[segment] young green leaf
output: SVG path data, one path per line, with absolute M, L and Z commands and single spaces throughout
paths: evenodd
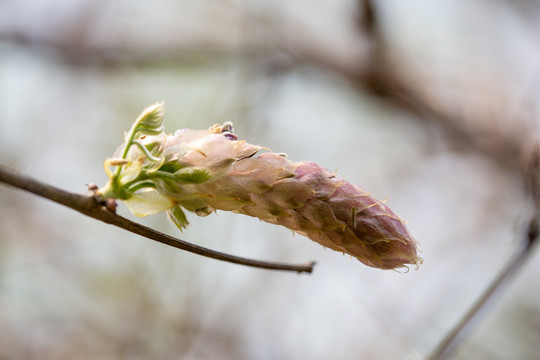
M 167 210 L 167 214 L 169 218 L 181 231 L 189 225 L 189 222 L 181 206 L 179 205 L 175 205 L 175 206 Z
M 130 132 L 133 132 L 134 137 L 138 135 L 157 135 L 164 131 L 163 122 L 164 111 L 163 108 L 163 102 L 160 102 L 146 108 L 143 112 L 135 122 Z
M 176 179 L 180 182 L 187 184 L 200 184 L 210 179 L 211 176 L 208 170 L 204 168 L 194 167 L 187 167 L 179 170 L 174 173 Z

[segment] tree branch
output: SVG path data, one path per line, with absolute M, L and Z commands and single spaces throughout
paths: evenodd
M 501 294 L 503 288 L 510 283 L 513 278 L 523 266 L 532 253 L 538 241 L 540 234 L 540 151 L 538 143 L 535 142 L 533 148 L 528 166 L 528 172 L 526 180 L 527 191 L 531 196 L 534 203 L 534 210 L 529 222 L 522 247 L 519 252 L 515 255 L 463 317 L 454 327 L 442 340 L 429 358 L 431 360 L 440 360 L 447 359 L 456 351 L 459 346 L 463 342 L 473 329 L 475 325 L 479 323 L 483 315 L 487 313 L 488 307 L 495 302 L 497 294 Z
M 110 211 L 98 201 L 94 195 L 82 195 L 69 192 L 44 183 L 35 179 L 31 178 L 5 166 L 0 164 L 0 181 L 17 188 L 24 190 L 53 201 L 68 207 L 90 217 L 121 228 L 131 232 L 164 244 L 183 250 L 215 259 L 248 266 L 267 269 L 276 270 L 292 271 L 300 273 L 305 272 L 312 273 L 315 262 L 309 262 L 303 265 L 286 264 L 254 260 L 230 255 L 212 250 L 180 240 L 137 223 L 133 222 Z
M 533 248 L 534 240 L 522 248 L 500 273 L 469 310 L 448 334 L 443 339 L 429 358 L 431 360 L 439 360 L 448 359 L 458 348 L 472 331 L 475 326 L 480 322 L 482 317 L 487 313 L 489 306 L 494 304 L 497 294 L 500 294 L 503 288 L 510 283 L 513 278 L 526 262 L 529 255 L 533 253 Z M 538 224 L 535 218 L 530 222 L 529 235 L 533 232 L 537 233 Z

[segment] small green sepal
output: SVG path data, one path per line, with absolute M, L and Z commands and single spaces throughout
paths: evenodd
M 181 231 L 189 225 L 189 222 L 181 206 L 180 205 L 176 205 L 166 211 L 169 218 Z

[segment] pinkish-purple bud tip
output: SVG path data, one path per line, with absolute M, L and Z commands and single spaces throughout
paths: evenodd
M 269 189 L 259 196 L 267 208 L 276 203 L 276 213 L 278 208 L 283 209 L 284 213 L 278 214 L 274 217 L 263 218 L 263 220 L 288 227 L 331 249 L 352 255 L 365 264 L 369 266 L 385 269 L 392 269 L 410 264 L 417 264 L 422 261 L 417 255 L 416 243 L 407 230 L 403 221 L 384 204 L 359 187 L 351 184 L 345 180 L 336 178 L 334 174 L 312 162 L 295 163 L 296 168 L 292 177 L 277 179 Z M 265 153 L 254 160 L 291 163 L 271 153 Z M 251 211 L 252 207 L 246 206 L 242 212 L 254 216 L 259 216 Z

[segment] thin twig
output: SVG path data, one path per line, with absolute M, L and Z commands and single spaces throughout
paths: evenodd
M 501 292 L 505 285 L 509 284 L 512 279 L 523 266 L 528 258 L 533 252 L 535 246 L 538 241 L 540 230 L 539 226 L 540 212 L 540 157 L 538 144 L 535 142 L 528 167 L 527 189 L 534 202 L 535 209 L 529 223 L 522 248 L 506 266 L 500 273 L 466 314 L 444 338 L 429 358 L 431 360 L 441 360 L 449 358 L 453 353 L 472 331 L 475 326 L 487 312 L 490 305 L 493 305 L 496 299 L 496 294 Z
M 431 360 L 439 360 L 448 359 L 459 346 L 463 342 L 486 313 L 490 306 L 494 304 L 496 299 L 495 295 L 501 291 L 505 285 L 509 284 L 512 278 L 517 274 L 519 269 L 526 263 L 526 260 L 532 252 L 532 243 L 531 246 L 524 246 L 507 265 L 471 308 L 453 329 L 448 333 L 429 358 Z
M 108 210 L 92 195 L 82 195 L 69 192 L 44 183 L 20 173 L 3 165 L 0 165 L 0 181 L 20 189 L 30 192 L 68 207 L 90 217 L 121 228 L 131 232 L 167 245 L 190 252 L 215 259 L 248 266 L 267 269 L 276 270 L 292 271 L 300 273 L 304 272 L 311 273 L 315 263 L 311 262 L 301 265 L 287 264 L 254 260 L 235 256 L 219 252 L 180 240 L 124 218 Z

